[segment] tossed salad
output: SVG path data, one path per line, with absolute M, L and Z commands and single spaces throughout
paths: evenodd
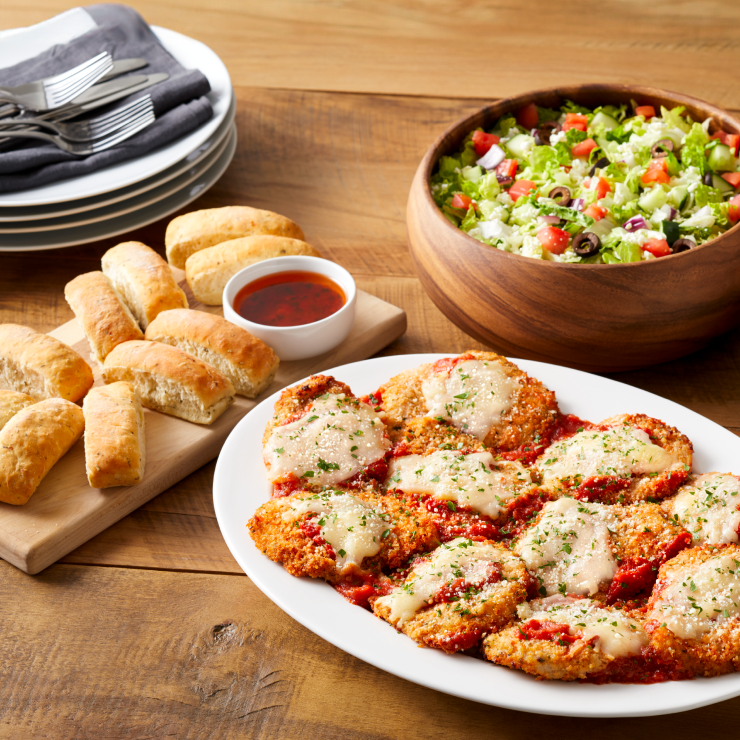
M 529 104 L 513 115 L 502 117 L 491 131 L 473 130 L 456 156 L 443 156 L 431 181 L 432 195 L 446 217 L 469 235 L 492 247 L 534 258 L 573 263 L 625 263 L 657 258 L 691 249 L 726 231 L 740 219 L 740 170 L 738 156 L 740 136 L 723 132 L 709 133 L 709 119 L 701 123 L 692 120 L 682 107 L 656 110 L 652 105 L 604 106 L 591 110 L 568 101 L 558 111 Z

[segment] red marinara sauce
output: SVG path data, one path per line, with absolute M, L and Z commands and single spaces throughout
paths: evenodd
M 234 310 L 241 316 L 249 321 L 263 325 L 283 327 L 304 325 L 321 320 L 335 313 L 345 305 L 347 298 L 342 288 L 329 278 L 321 274 L 304 271 L 285 271 L 260 278 L 244 286 L 237 294 L 234 301 Z

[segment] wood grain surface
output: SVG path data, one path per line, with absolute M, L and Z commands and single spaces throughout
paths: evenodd
M 406 310 L 409 329 L 383 353 L 454 352 L 482 346 L 454 327 L 433 305 L 416 279 L 406 246 L 405 209 L 413 174 L 429 145 L 454 121 L 497 98 L 552 84 L 588 81 L 640 82 L 676 89 L 737 110 L 740 103 L 734 72 L 740 59 L 739 5 L 731 0 L 696 3 L 617 1 L 543 3 L 324 0 L 296 1 L 217 0 L 205 6 L 192 0 L 133 2 L 149 21 L 198 37 L 222 55 L 237 86 L 239 145 L 234 162 L 220 182 L 192 206 L 201 208 L 240 203 L 276 210 L 298 221 L 310 242 L 351 271 L 361 289 Z M 358 661 L 305 630 L 263 596 L 240 571 L 220 537 L 210 497 L 214 463 L 209 463 L 68 555 L 65 562 L 32 577 L 0 562 L 3 638 L 0 642 L 0 738 L 90 739 L 217 738 L 344 740 L 483 738 L 522 740 L 536 734 L 558 739 L 686 737 L 734 731 L 740 699 L 683 714 L 635 720 L 584 720 L 544 717 L 478 705 L 418 687 Z M 740 434 L 740 332 L 715 338 L 702 352 L 650 369 L 620 374 L 614 378 L 681 403 Z M 61 295 L 66 281 L 95 267 L 113 240 L 83 247 L 21 255 L 0 254 L 0 321 L 16 321 L 46 332 L 73 318 Z M 0 2 L 0 28 L 31 24 L 70 7 L 61 0 Z M 162 251 L 165 220 L 119 239 L 138 238 Z

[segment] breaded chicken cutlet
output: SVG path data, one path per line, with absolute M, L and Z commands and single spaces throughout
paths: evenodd
M 649 595 L 661 564 L 691 544 L 691 537 L 683 528 L 667 520 L 658 505 L 645 503 L 631 506 L 611 505 L 583 502 L 567 496 L 546 504 L 534 522 L 514 543 L 513 551 L 521 557 L 531 575 L 537 580 L 539 593 L 543 596 L 561 595 L 588 596 L 611 604 Z
M 522 562 L 507 550 L 489 541 L 479 542 L 460 538 L 444 544 L 427 555 L 417 558 L 410 569 L 385 584 L 387 593 L 370 599 L 374 613 L 419 643 L 451 653 L 470 649 L 477 645 L 484 635 L 502 628 L 513 619 L 517 605 L 525 601 L 530 580 Z
M 399 494 L 382 496 L 371 489 L 352 489 L 330 488 L 316 493 L 303 491 L 268 501 L 260 507 L 248 523 L 249 532 L 258 548 L 271 560 L 281 563 L 291 575 L 321 578 L 335 584 L 356 574 L 379 574 L 382 568 L 390 569 L 399 567 L 415 554 L 429 550 L 438 544 L 436 530 L 427 512 L 414 501 Z
M 685 550 L 662 566 L 646 610 L 646 628 L 651 636 L 651 647 L 666 661 L 675 661 L 692 675 L 715 676 L 740 670 L 740 546 L 732 544 L 718 546 L 706 545 Z
M 626 414 L 607 419 L 597 425 L 591 425 L 572 435 L 550 445 L 536 460 L 534 466 L 542 487 L 554 496 L 569 495 L 587 501 L 628 504 L 667 497 L 674 493 L 688 478 L 693 456 L 693 447 L 689 439 L 677 430 L 656 419 L 640 414 Z
M 524 671 L 539 678 L 567 681 L 584 680 L 604 673 L 617 661 L 640 657 L 650 640 L 641 621 L 634 615 L 608 607 L 587 598 L 553 596 L 521 605 L 518 610 L 520 620 L 497 633 L 489 635 L 483 642 L 483 655 L 493 663 Z
M 511 452 L 548 438 L 557 423 L 558 409 L 554 394 L 539 381 L 529 376 L 506 358 L 492 352 L 472 351 L 456 357 L 446 358 L 397 375 L 382 386 L 372 395 L 386 415 L 389 435 L 394 442 L 403 436 L 407 426 L 414 417 L 427 417 L 443 421 L 481 441 L 494 452 Z
M 323 487 L 351 483 L 360 486 L 374 480 L 382 480 L 387 470 L 387 459 L 391 444 L 382 418 L 372 407 L 354 396 L 349 387 L 329 376 L 318 375 L 283 391 L 276 405 L 275 413 L 265 431 L 263 438 L 263 458 L 276 495 L 286 495 L 297 489 L 319 490 Z

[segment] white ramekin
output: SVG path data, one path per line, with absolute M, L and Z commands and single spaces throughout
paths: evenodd
M 346 339 L 354 323 L 356 298 L 356 285 L 349 272 L 335 263 L 325 259 L 308 256 L 285 256 L 262 261 L 247 267 L 235 274 L 224 287 L 223 304 L 224 317 L 232 323 L 245 329 L 269 345 L 283 361 L 298 360 L 319 355 L 329 351 Z M 247 284 L 265 276 L 288 271 L 300 271 L 313 272 L 328 277 L 341 287 L 347 299 L 345 305 L 335 313 L 317 322 L 291 327 L 275 327 L 252 322 L 244 318 L 235 311 L 233 306 L 237 293 Z

